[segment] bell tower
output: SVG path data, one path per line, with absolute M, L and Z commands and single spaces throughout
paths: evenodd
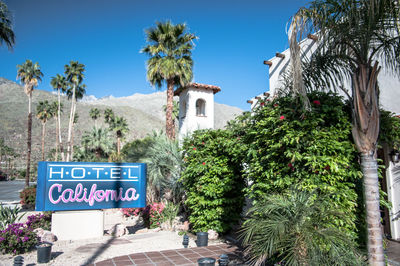
M 179 140 L 181 141 L 185 136 L 190 135 L 194 131 L 200 129 L 214 129 L 214 94 L 220 91 L 220 87 L 216 86 L 197 83 L 191 83 L 185 87 L 177 89 L 174 93 L 175 96 L 179 96 Z

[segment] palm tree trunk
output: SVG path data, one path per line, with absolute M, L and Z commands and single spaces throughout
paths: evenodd
M 59 137 L 58 143 L 60 150 L 61 156 L 61 160 L 64 161 L 65 161 L 65 157 L 63 147 L 61 131 L 61 103 L 60 92 L 60 88 L 58 88 L 58 114 L 57 112 L 58 120 L 58 139 Z
M 385 265 L 384 257 L 383 244 L 382 246 L 383 241 L 381 223 L 380 207 L 379 202 L 380 198 L 379 189 L 378 168 L 377 161 L 372 153 L 361 153 L 361 166 L 363 174 L 364 193 L 365 201 L 366 212 L 367 216 L 368 242 L 367 244 L 369 257 L 369 265 Z
M 32 114 L 31 109 L 32 97 L 32 93 L 30 93 L 28 99 L 28 129 L 27 148 L 27 161 L 26 170 L 25 183 L 25 187 L 29 187 L 30 172 L 30 168 L 31 150 L 31 143 L 32 123 Z
M 55 118 L 56 122 L 55 120 L 56 124 L 56 139 L 55 152 L 54 161 L 58 161 L 58 157 L 59 143 L 59 137 L 58 133 L 59 135 L 58 124 L 58 116 L 56 116 Z
M 71 156 L 70 160 L 72 161 L 73 160 L 74 146 L 74 123 L 72 126 L 71 144 Z
M 175 138 L 175 126 L 174 121 L 172 116 L 173 110 L 173 95 L 174 81 L 172 80 L 168 80 L 167 83 L 167 99 L 166 118 L 166 133 L 168 138 L 174 140 Z
M 353 109 L 353 127 L 352 131 L 354 140 L 358 150 L 361 154 L 361 167 L 363 174 L 363 179 L 366 214 L 366 220 L 368 232 L 368 241 L 367 245 L 370 265 L 385 265 L 383 249 L 383 241 L 381 225 L 381 219 L 379 203 L 379 190 L 378 169 L 377 162 L 375 158 L 378 135 L 379 135 L 379 115 L 378 90 L 377 78 L 379 70 L 377 61 L 374 66 L 364 65 L 359 65 L 352 77 Z
M 120 138 L 118 135 L 117 140 L 117 152 L 119 158 L 120 152 Z
M 42 161 L 44 161 L 45 157 L 45 149 L 44 151 L 45 145 L 45 129 L 46 123 L 44 123 L 46 122 L 42 123 L 42 141 L 41 145 L 42 149 Z
M 73 87 L 73 91 L 71 107 L 70 113 L 69 124 L 68 132 L 67 145 L 67 157 L 66 161 L 68 162 L 70 161 L 71 153 L 71 143 L 72 129 L 74 118 L 74 108 L 75 102 L 76 86 L 74 83 Z

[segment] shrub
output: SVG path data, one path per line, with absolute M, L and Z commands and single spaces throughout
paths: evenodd
M 3 230 L 7 225 L 12 224 L 16 221 L 20 219 L 22 216 L 18 218 L 18 215 L 21 209 L 22 208 L 17 207 L 13 208 L 9 207 L 3 207 L 2 203 L 1 205 L 0 203 L 0 230 Z
M 357 206 L 358 195 L 356 191 L 356 183 L 360 184 L 361 174 L 357 158 L 358 154 L 352 141 L 350 109 L 343 103 L 342 98 L 332 93 L 313 92 L 308 94 L 313 110 L 309 112 L 304 111 L 299 100 L 290 96 L 278 98 L 270 102 L 266 102 L 255 110 L 253 114 L 246 116 L 231 126 L 237 135 L 241 136 L 241 142 L 249 148 L 245 162 L 248 167 L 246 175 L 253 184 L 247 189 L 247 195 L 256 202 L 264 196 L 273 193 L 282 193 L 293 186 L 300 190 L 317 191 L 321 196 L 329 194 L 329 203 L 339 211 L 347 214 L 349 220 L 339 217 L 326 218 L 335 226 L 352 236 L 356 238 L 356 211 L 363 206 Z
M 319 193 L 305 191 L 291 190 L 287 193 L 267 196 L 262 198 L 250 209 L 249 218 L 245 221 L 242 233 L 243 243 L 247 246 L 246 250 L 255 264 L 259 265 L 268 261 L 273 262 L 284 262 L 284 265 L 359 265 L 363 264 L 353 242 L 344 233 L 325 222 L 328 217 L 339 217 L 344 220 L 348 218 L 346 213 L 340 212 L 331 204 L 328 196 L 320 196 Z
M 143 208 L 123 208 L 122 210 L 123 214 L 127 217 L 129 217 L 133 215 L 136 216 L 141 215 L 143 218 L 146 227 L 151 228 L 151 229 L 159 227 L 162 222 L 164 221 L 162 213 L 165 205 L 162 202 L 158 203 L 155 202 Z
M 51 230 L 51 212 L 44 212 L 43 214 L 39 214 L 28 216 L 27 219 L 26 225 L 33 230 L 39 228 L 41 228 L 45 230 Z
M 245 152 L 235 136 L 228 130 L 199 130 L 194 132 L 190 138 L 185 139 L 183 144 L 184 152 L 185 169 L 181 176 L 186 193 L 187 200 L 185 202 L 190 211 L 189 216 L 189 220 L 193 226 L 193 230 L 197 232 L 212 229 L 220 233 L 226 232 L 230 230 L 233 224 L 237 223 L 241 213 L 244 200 L 243 190 L 245 185 L 241 171 L 242 170 L 241 155 Z
M 0 250 L 2 253 L 19 254 L 27 252 L 33 248 L 37 244 L 38 240 L 36 234 L 32 230 L 32 229 L 25 225 L 20 223 L 14 223 L 16 224 L 11 224 L 4 230 L 0 231 Z
M 161 211 L 162 222 L 164 222 L 168 223 L 169 227 L 172 228 L 173 222 L 175 218 L 176 218 L 178 214 L 180 209 L 180 205 L 179 204 L 175 204 L 171 202 L 166 202 L 164 206 L 164 208 L 162 212 Z
M 24 189 L 20 192 L 20 197 L 22 206 L 25 208 L 33 208 L 35 207 L 36 197 L 36 188 L 35 186 L 31 186 Z

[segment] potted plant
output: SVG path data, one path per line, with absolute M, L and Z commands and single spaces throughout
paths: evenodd
M 48 242 L 41 242 L 36 246 L 37 250 L 37 262 L 40 263 L 47 263 L 50 261 L 51 257 L 51 249 L 53 244 Z

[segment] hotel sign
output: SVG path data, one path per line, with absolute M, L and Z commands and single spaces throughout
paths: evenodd
M 77 162 L 39 162 L 36 198 L 36 211 L 74 210 L 101 209 L 114 208 L 137 208 L 146 206 L 146 164 L 138 163 L 99 163 Z

